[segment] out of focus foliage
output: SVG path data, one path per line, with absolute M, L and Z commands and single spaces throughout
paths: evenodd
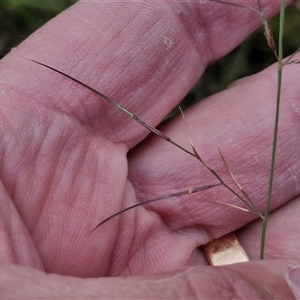
M 184 107 L 189 106 L 197 100 L 201 99 L 217 92 L 225 88 L 232 82 L 239 78 L 256 73 L 275 61 L 274 56 L 268 47 L 262 29 L 259 29 L 238 47 L 225 57 L 217 62 L 208 67 L 204 75 L 194 88 L 188 95 L 182 105 Z M 4 56 L 13 47 L 17 46 L 20 42 L 50 19 L 77 1 L 73 0 L 1 0 L 0 5 L 0 58 Z M 284 40 L 284 44 L 285 56 L 294 52 L 300 45 L 300 11 L 296 4 L 288 8 L 286 12 L 286 16 Z M 271 21 L 271 24 L 275 38 L 277 38 L 278 16 Z M 236 8 L 238 13 L 240 8 Z

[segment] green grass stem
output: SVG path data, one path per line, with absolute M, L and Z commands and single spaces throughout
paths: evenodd
M 281 0 L 280 17 L 279 29 L 278 50 L 278 65 L 277 86 L 276 107 L 274 128 L 273 137 L 272 151 L 270 172 L 268 190 L 267 200 L 266 205 L 262 227 L 260 255 L 260 259 L 264 259 L 265 247 L 266 236 L 269 214 L 271 205 L 273 186 L 275 167 L 276 152 L 278 136 L 279 119 L 280 105 L 281 96 L 282 76 L 282 71 L 283 65 L 282 61 L 283 51 L 283 30 L 284 26 L 285 6 L 285 0 Z

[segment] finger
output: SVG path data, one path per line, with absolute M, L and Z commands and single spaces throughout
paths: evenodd
M 184 96 L 199 78 L 208 63 L 217 59 L 230 51 L 261 24 L 260 16 L 250 10 L 209 2 L 204 3 L 162 2 L 154 5 L 150 2 L 127 2 L 117 3 L 97 1 L 91 3 L 79 2 L 34 34 L 5 58 L 1 65 L 6 70 L 1 80 L 16 91 L 11 102 L 16 108 L 19 101 L 26 102 L 26 106 L 31 108 L 40 105 L 47 107 L 54 112 L 62 112 L 76 120 L 88 130 L 118 142 L 123 141 L 132 146 L 149 133 L 138 125 L 132 125 L 132 120 L 110 105 L 79 86 L 23 58 L 28 57 L 50 65 L 82 81 L 123 104 L 132 111 L 152 124 L 156 126 Z M 274 15 L 280 7 L 277 3 L 267 1 L 262 5 L 267 16 Z M 16 70 L 20 76 L 15 76 Z
M 296 260 L 267 260 L 265 261 L 244 263 L 223 267 L 198 267 L 170 273 L 166 273 L 158 275 L 122 278 L 120 277 L 85 279 L 43 273 L 39 271 L 19 266 L 7 265 L 2 265 L 0 275 L 0 297 L 5 298 L 46 298 L 57 299 L 66 298 L 71 299 L 75 298 L 128 299 L 248 299 L 294 299 L 294 295 L 297 291 L 297 287 L 292 290 L 291 278 L 295 279 L 296 266 L 300 263 Z
M 195 147 L 205 161 L 216 170 L 229 185 L 238 190 L 229 175 L 218 152 L 219 147 L 232 171 L 259 210 L 263 213 L 266 203 L 274 121 L 274 104 L 276 97 L 276 67 L 275 65 L 262 72 L 237 83 L 223 92 L 213 96 L 185 113 Z M 157 214 L 156 221 L 164 225 L 167 232 L 180 233 L 173 235 L 172 252 L 177 248 L 183 249 L 182 243 L 187 247 L 187 241 L 180 243 L 189 236 L 198 245 L 206 244 L 210 240 L 241 227 L 258 216 L 210 201 L 245 207 L 242 202 L 226 189 L 218 187 L 196 194 L 151 204 L 135 213 L 145 221 L 145 215 L 152 216 Z M 133 182 L 140 201 L 180 190 L 184 187 L 189 188 L 219 182 L 197 161 L 161 140 L 151 137 L 130 155 L 129 178 Z M 284 76 L 275 179 L 271 208 L 274 209 L 294 198 L 300 192 L 298 183 L 299 173 L 299 119 L 297 114 L 299 106 L 299 89 L 296 82 L 300 69 L 296 66 L 289 66 L 284 71 Z M 179 117 L 161 128 L 167 135 L 188 148 L 189 141 L 183 121 Z

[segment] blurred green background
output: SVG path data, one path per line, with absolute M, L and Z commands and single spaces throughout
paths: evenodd
M 204 98 L 221 90 L 237 79 L 252 74 L 256 73 L 275 61 L 274 57 L 267 45 L 262 29 L 259 29 L 238 47 L 225 57 L 208 67 L 204 75 L 201 79 L 187 96 L 184 103 L 180 104 L 183 108 L 188 106 L 200 99 Z M 0 59 L 12 48 L 16 46 L 29 35 L 46 22 L 77 1 L 73 0 L 0 0 Z M 300 45 L 300 7 L 299 2 L 287 9 L 286 17 L 284 47 L 286 55 L 293 53 Z M 276 39 L 277 35 L 278 16 L 271 21 L 271 25 Z

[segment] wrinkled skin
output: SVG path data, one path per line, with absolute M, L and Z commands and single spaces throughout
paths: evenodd
M 288 272 L 299 264 L 299 191 L 300 132 L 299 119 L 300 104 L 299 65 L 287 66 L 284 71 L 282 107 L 273 202 L 266 245 L 266 261 L 258 261 L 261 225 L 256 216 L 211 201 L 244 206 L 222 186 L 195 194 L 157 202 L 125 213 L 89 233 L 101 221 L 116 211 L 141 201 L 177 191 L 219 182 L 193 158 L 153 135 L 122 112 L 77 84 L 25 58 L 35 59 L 73 76 L 114 99 L 152 125 L 157 126 L 172 108 L 176 106 L 202 74 L 206 66 L 229 52 L 261 24 L 259 17 L 253 12 L 215 3 L 183 2 L 79 2 L 39 30 L 3 59 L 0 66 L 1 104 L 0 121 L 1 137 L 1 230 L 0 255 L 1 259 L 0 284 L 1 297 L 25 297 L 138 298 L 292 298 L 293 294 L 286 279 Z M 218 146 L 232 170 L 261 212 L 265 209 L 276 89 L 276 64 L 258 74 L 239 81 L 223 92 L 213 96 L 184 112 L 196 150 L 232 185 L 231 180 L 218 153 Z M 207 266 L 200 245 L 235 230 L 252 261 L 218 268 Z M 190 147 L 187 130 L 180 116 L 159 127 L 164 133 L 185 147 Z M 279 3 L 269 1 L 263 4 L 265 14 L 270 17 L 279 11 Z M 129 277 L 103 277 L 120 275 Z

